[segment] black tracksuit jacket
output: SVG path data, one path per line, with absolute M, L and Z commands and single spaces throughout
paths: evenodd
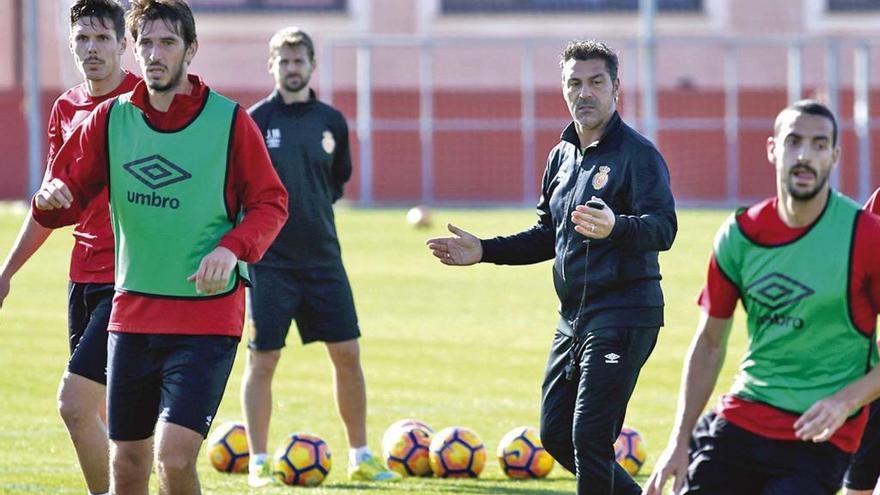
M 608 123 L 602 138 L 582 151 L 573 123 L 563 131 L 560 143 L 550 151 L 542 183 L 542 195 L 537 206 L 538 222 L 529 229 L 513 235 L 481 240 L 483 249 L 482 262 L 511 265 L 531 264 L 555 258 L 553 276 L 562 318 L 558 330 L 572 336 L 571 324 L 575 321 L 586 285 L 583 309 L 577 322 L 578 332 L 614 326 L 654 327 L 663 325 L 663 297 L 660 285 L 659 252 L 670 248 L 677 232 L 677 222 L 668 169 L 663 158 L 653 144 L 623 122 L 616 111 Z M 609 238 L 585 242 L 587 238 L 576 232 L 569 217 L 575 206 L 585 204 L 592 196 L 601 197 L 616 215 L 616 222 Z
M 248 112 L 262 132 L 274 167 L 288 192 L 288 219 L 273 243 L 258 264 L 278 268 L 301 269 L 341 264 L 341 254 L 336 230 L 333 203 L 343 196 L 343 187 L 352 175 L 348 129 L 344 116 L 336 109 L 316 99 L 315 91 L 310 91 L 310 100 L 286 105 L 276 90 L 270 95 L 250 108 Z

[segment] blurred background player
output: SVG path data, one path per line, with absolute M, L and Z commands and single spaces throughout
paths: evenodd
M 877 486 L 878 477 L 880 477 L 880 400 L 870 403 L 869 410 L 869 419 L 864 431 L 858 451 L 854 454 L 853 458 L 844 478 L 845 495 L 870 495 L 875 492 L 880 495 L 880 490 Z M 880 187 L 873 192 L 865 206 L 865 210 L 875 214 L 880 214 Z
M 73 442 L 86 483 L 91 493 L 106 493 L 109 489 L 107 432 L 103 416 L 106 385 L 107 329 L 113 292 L 113 236 L 110 225 L 107 192 L 102 190 L 98 199 L 82 212 L 73 231 L 75 241 L 70 261 L 68 300 L 68 335 L 70 358 L 58 390 L 58 408 Z M 70 31 L 69 46 L 84 82 L 68 90 L 58 97 L 52 106 L 47 129 L 47 165 L 74 129 L 101 102 L 132 90 L 139 79 L 122 68 L 120 60 L 126 46 L 123 8 L 115 0 L 77 0 L 69 10 Z M 51 230 L 40 226 L 28 215 L 12 248 L 0 270 L 0 306 L 9 293 L 11 279 L 39 249 L 50 235 Z
M 367 447 L 366 419 L 367 405 L 365 380 L 360 362 L 359 329 L 351 288 L 342 262 L 332 204 L 343 196 L 343 187 L 352 173 L 347 123 L 343 114 L 318 99 L 308 83 L 316 65 L 313 42 L 305 32 L 290 26 L 275 33 L 270 41 L 268 68 L 275 81 L 275 92 L 248 110 L 264 136 L 272 162 L 288 191 L 288 220 L 262 260 L 251 266 L 250 314 L 254 328 L 241 393 L 241 398 L 251 452 L 249 482 L 253 487 L 271 483 L 271 463 L 266 461 L 268 432 L 272 406 L 271 384 L 291 322 L 295 320 L 303 344 L 324 341 L 334 369 L 334 384 L 337 407 L 344 424 L 349 445 L 349 475 L 352 480 L 373 481 L 394 481 L 400 476 L 386 469 Z
M 563 94 L 573 122 L 562 132 L 561 141 L 550 153 L 544 175 L 536 225 L 518 234 L 482 240 L 450 224 L 449 229 L 456 237 L 429 239 L 428 247 L 445 265 L 460 266 L 484 262 L 515 265 L 535 263 L 555 258 L 553 274 L 562 314 L 554 337 L 543 384 L 541 436 L 544 447 L 564 467 L 577 475 L 577 494 L 636 494 L 642 492 L 633 479 L 615 462 L 613 445 L 622 427 L 628 403 L 640 371 L 652 351 L 663 322 L 663 300 L 657 251 L 670 249 L 678 228 L 666 163 L 653 144 L 623 122 L 615 109 L 620 85 L 617 55 L 600 41 L 570 42 L 561 56 Z
M 115 295 L 109 325 L 107 386 L 112 494 L 147 494 L 154 453 L 160 494 L 200 494 L 196 465 L 198 452 L 222 398 L 242 330 L 244 315 L 244 287 L 237 268 L 238 260 L 254 262 L 262 255 L 286 219 L 286 193 L 270 163 L 257 127 L 241 107 L 209 89 L 199 77 L 187 73 L 198 46 L 192 13 L 184 0 L 134 0 L 126 18 L 144 78 L 132 92 L 99 105 L 58 152 L 50 167 L 49 178 L 34 197 L 33 217 L 44 226 L 53 228 L 74 222 L 105 187 L 109 192 L 116 247 Z
M 767 159 L 775 166 L 777 196 L 735 213 L 718 231 L 704 289 L 700 295 L 701 317 L 684 366 L 678 410 L 669 443 L 647 484 L 646 495 L 660 495 L 669 476 L 674 476 L 674 493 L 703 494 L 837 494 L 852 454 L 858 447 L 869 412 L 865 405 L 880 394 L 880 369 L 871 367 L 877 362 L 877 346 L 874 340 L 877 309 L 880 305 L 880 258 L 874 253 L 880 240 L 880 217 L 864 213 L 856 203 L 830 188 L 827 180 L 840 155 L 837 119 L 825 105 L 806 99 L 781 110 L 775 122 L 773 137 L 767 138 Z M 715 386 L 723 362 L 734 309 L 741 298 L 748 317 L 748 347 L 731 393 L 723 397 L 717 407 L 696 424 Z

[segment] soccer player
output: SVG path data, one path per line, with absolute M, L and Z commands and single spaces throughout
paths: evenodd
M 352 293 L 342 261 L 335 225 L 333 203 L 343 196 L 343 187 L 352 174 L 348 130 L 343 114 L 319 100 L 309 85 L 310 77 L 316 66 L 313 41 L 305 32 L 293 27 L 279 30 L 270 40 L 268 66 L 275 83 L 275 92 L 248 110 L 263 134 L 272 162 L 288 191 L 289 219 L 262 260 L 251 267 L 250 313 L 254 330 L 240 396 L 250 445 L 249 485 L 261 486 L 272 482 L 270 464 L 267 460 L 267 439 L 272 407 L 271 384 L 291 322 L 295 320 L 303 344 L 324 341 L 334 369 L 334 384 L 337 407 L 344 424 L 349 445 L 349 475 L 352 480 L 389 481 L 399 479 L 398 474 L 388 470 L 369 452 L 366 430 L 366 386 L 360 362 L 359 329 Z
M 45 227 L 54 228 L 75 222 L 107 187 L 115 239 L 115 293 L 108 329 L 107 409 L 110 444 L 111 494 L 147 494 L 154 453 L 160 494 L 197 494 L 200 490 L 196 467 L 197 454 L 220 403 L 241 334 L 244 315 L 244 287 L 238 261 L 257 262 L 286 219 L 286 192 L 273 169 L 257 126 L 240 106 L 209 89 L 199 77 L 187 73 L 198 47 L 193 16 L 185 0 L 132 0 L 126 20 L 144 78 L 131 92 L 100 104 L 75 131 L 54 157 L 46 180 L 33 199 L 33 218 Z
M 877 487 L 878 477 L 880 477 L 880 400 L 870 403 L 869 410 L 869 418 L 864 431 L 858 451 L 854 455 L 851 463 L 844 477 L 845 495 L 870 495 L 874 493 L 880 495 L 880 488 Z M 875 214 L 880 214 L 880 188 L 877 188 L 869 199 L 865 206 L 865 210 Z
M 657 251 L 670 249 L 678 228 L 666 164 L 654 145 L 624 123 L 615 109 L 619 88 L 617 55 L 602 42 L 569 42 L 561 57 L 563 95 L 574 121 L 563 131 L 560 143 L 551 150 L 543 178 L 542 195 L 538 203 L 538 222 L 528 230 L 509 236 L 482 240 L 450 224 L 448 229 L 456 236 L 426 241 L 433 254 L 448 266 L 464 266 L 482 262 L 517 265 L 535 263 L 555 258 L 553 273 L 561 314 L 549 356 L 542 389 L 541 436 L 545 449 L 568 470 L 576 474 L 578 494 L 638 494 L 642 490 L 614 460 L 613 444 L 621 430 L 628 404 L 641 368 L 653 350 L 664 315 Z
M 87 487 L 94 494 L 106 493 L 109 489 L 107 432 L 102 418 L 106 384 L 107 326 L 113 292 L 113 242 L 105 191 L 101 191 L 102 201 L 96 201 L 83 211 L 73 232 L 75 242 L 71 257 L 69 274 L 68 323 L 69 361 L 58 388 L 58 408 L 75 448 Z M 47 163 L 49 163 L 76 126 L 101 102 L 132 90 L 139 79 L 121 67 L 120 59 L 126 47 L 124 17 L 124 9 L 114 0 L 78 0 L 70 8 L 70 49 L 84 82 L 66 91 L 55 100 L 49 118 Z M 51 230 L 40 226 L 28 215 L 12 248 L 0 269 L 0 306 L 9 293 L 11 279 L 39 249 L 50 235 Z
M 700 296 L 701 317 L 684 366 L 678 410 L 670 441 L 649 480 L 645 495 L 659 495 L 670 476 L 674 477 L 673 492 L 693 494 L 834 494 L 839 490 L 852 453 L 857 449 L 868 416 L 865 405 L 880 394 L 880 368 L 872 368 L 878 357 L 874 333 L 880 300 L 880 258 L 874 253 L 880 240 L 880 217 L 864 213 L 858 204 L 829 188 L 828 177 L 840 154 L 837 119 L 824 104 L 805 99 L 783 109 L 776 118 L 773 135 L 767 139 L 767 159 L 775 166 L 777 196 L 735 212 L 718 231 L 704 289 Z M 739 299 L 747 312 L 748 346 L 731 392 L 694 427 L 715 386 L 723 362 L 733 313 Z

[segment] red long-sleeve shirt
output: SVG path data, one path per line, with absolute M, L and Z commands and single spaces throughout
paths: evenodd
M 850 269 L 848 301 L 853 322 L 862 333 L 869 335 L 873 333 L 880 304 L 880 258 L 874 252 L 880 243 L 880 217 L 870 214 L 863 214 L 858 217 L 854 235 Z M 768 405 L 749 401 L 730 395 L 722 398 L 717 408 L 718 412 L 730 422 L 755 433 L 771 438 L 787 440 L 796 440 L 794 425 L 797 415 L 774 408 Z M 752 206 L 739 217 L 739 224 L 749 238 L 763 245 L 779 245 L 794 241 L 812 227 L 792 228 L 784 224 L 777 213 L 778 201 L 772 198 Z M 706 283 L 698 298 L 698 303 L 710 316 L 723 319 L 731 318 L 740 297 L 739 291 L 722 273 L 713 254 L 709 264 Z M 829 440 L 845 452 L 854 452 L 858 447 L 867 418 L 867 408 L 863 408 L 862 413 L 847 421 Z
M 273 168 L 258 128 L 243 109 L 238 108 L 231 140 L 225 198 L 230 211 L 246 211 L 242 222 L 222 237 L 218 245 L 228 248 L 241 260 L 252 263 L 258 260 L 268 248 L 286 219 L 287 193 Z M 242 285 L 226 296 L 201 299 L 177 299 L 146 296 L 116 291 L 108 330 L 118 332 L 162 334 L 195 334 L 241 336 L 244 318 L 244 289 Z M 108 179 L 108 160 L 106 146 L 108 118 L 111 101 L 99 105 L 58 151 L 50 167 L 50 177 L 59 179 L 68 185 L 74 198 L 71 208 L 43 211 L 33 208 L 35 220 L 43 226 L 54 228 L 75 223 L 85 208 L 105 189 Z M 160 130 L 170 131 L 182 128 L 199 113 L 209 88 L 196 76 L 189 75 L 194 90 L 188 95 L 176 94 L 168 112 L 160 112 L 150 105 L 146 86 L 141 80 L 134 89 L 131 102 L 143 112 L 152 126 Z
M 75 241 L 71 254 L 69 277 L 71 281 L 82 283 L 114 283 L 114 239 L 110 222 L 107 193 L 105 188 L 83 211 L 73 231 Z M 47 128 L 47 141 L 48 145 L 47 164 L 51 164 L 54 157 L 76 128 L 100 103 L 133 90 L 140 78 L 129 72 L 125 72 L 125 77 L 115 89 L 106 95 L 91 96 L 86 82 L 69 89 L 57 98 L 51 110 Z

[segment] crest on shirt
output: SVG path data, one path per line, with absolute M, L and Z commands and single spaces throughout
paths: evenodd
M 611 170 L 610 166 L 599 166 L 597 173 L 593 177 L 592 181 L 592 185 L 594 190 L 599 190 L 603 188 L 607 185 L 609 178 L 609 174 Z
M 265 138 L 267 148 L 279 148 L 281 140 L 281 133 L 280 129 L 274 128 L 267 130 Z
M 333 154 L 336 146 L 335 140 L 332 134 L 328 129 L 323 132 L 321 143 L 322 147 L 327 154 Z

